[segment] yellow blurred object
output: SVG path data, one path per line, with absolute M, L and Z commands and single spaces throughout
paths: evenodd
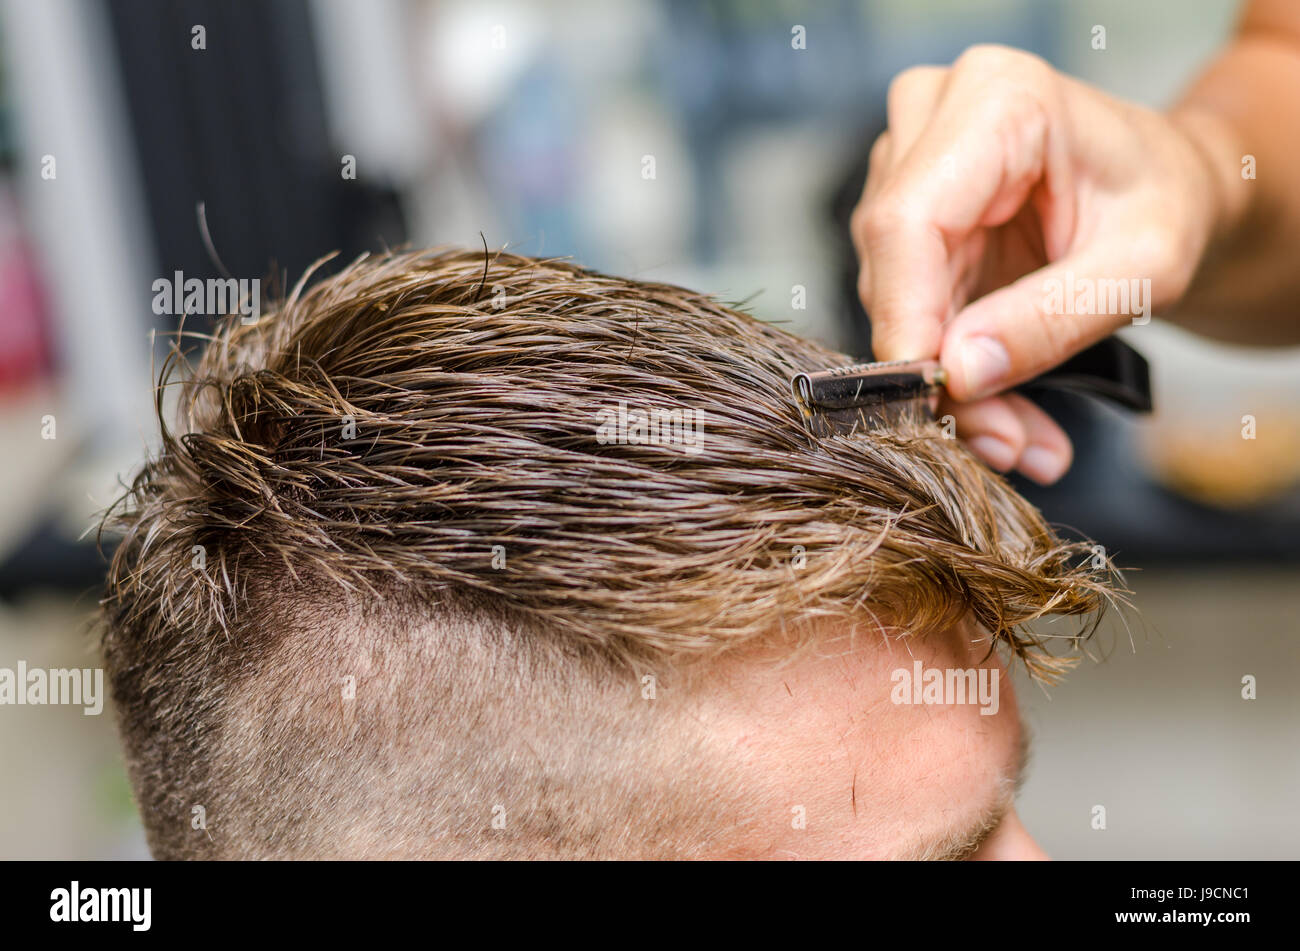
M 1236 427 L 1206 425 L 1206 418 L 1186 417 L 1146 430 L 1142 443 L 1151 476 L 1169 488 L 1193 500 L 1223 508 L 1242 508 L 1275 500 L 1300 483 L 1300 412 L 1274 405 L 1242 417 Z

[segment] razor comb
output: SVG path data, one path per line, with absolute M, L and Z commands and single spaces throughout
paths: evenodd
M 817 435 L 836 433 L 847 434 L 896 420 L 911 412 L 932 418 L 930 398 L 937 395 L 947 382 L 946 370 L 935 360 L 859 364 L 810 373 L 799 373 L 792 378 L 791 387 L 803 414 Z M 1016 391 L 1051 389 L 1071 391 L 1099 399 L 1136 413 L 1150 413 L 1152 404 L 1148 361 L 1137 351 L 1116 337 L 1107 338 L 1049 371 L 1012 389 Z

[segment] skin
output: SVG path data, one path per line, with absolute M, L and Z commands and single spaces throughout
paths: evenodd
M 229 686 L 211 775 L 215 778 L 204 841 L 194 840 L 187 810 L 175 823 L 151 822 L 155 850 L 213 858 L 658 858 L 678 854 L 721 859 L 1045 859 L 1014 811 L 1014 797 L 1024 770 L 1027 742 L 1010 677 L 982 630 L 970 621 L 922 635 L 887 634 L 867 613 L 800 621 L 805 649 L 790 650 L 787 630 L 776 630 L 758 647 L 710 658 L 664 678 L 651 704 L 639 673 L 576 664 L 572 656 L 541 654 L 520 658 L 513 645 L 532 631 L 514 626 L 502 638 L 493 617 L 375 618 L 357 613 L 357 602 L 340 598 L 258 658 L 258 675 Z M 912 672 L 918 660 L 926 671 L 982 669 L 997 674 L 997 712 L 985 716 L 979 703 L 895 704 L 896 670 Z M 498 802 L 512 818 L 501 836 L 487 823 Z M 805 810 L 806 828 L 793 827 L 795 806 Z M 342 691 L 344 675 L 353 677 L 351 697 Z
M 1300 5 L 1288 0 L 1255 0 L 1247 5 L 1237 37 L 1174 109 L 1164 114 L 1119 100 L 1061 73 L 1029 53 L 996 46 L 974 46 L 947 68 L 920 66 L 897 75 L 888 91 L 888 129 L 873 146 L 869 174 L 850 226 L 861 264 L 859 292 L 872 320 L 875 357 L 881 360 L 940 358 L 950 377 L 939 414 L 953 413 L 961 438 L 990 465 L 1046 484 L 1060 479 L 1072 462 L 1072 445 L 1061 428 L 1026 398 L 1004 393 L 1131 322 L 1131 315 L 1069 315 L 1052 312 L 1043 289 L 1048 279 L 1150 279 L 1153 311 L 1187 328 L 1234 344 L 1300 344 L 1294 304 L 1300 285 L 1292 254 L 1300 235 L 1299 129 L 1276 118 L 1300 109 Z M 1257 178 L 1242 178 L 1243 155 L 1256 156 Z
M 1026 759 L 1027 741 L 1006 668 L 963 624 L 952 631 L 922 638 L 888 639 L 872 631 L 850 639 L 844 632 L 815 652 L 781 664 L 773 654 L 728 661 L 719 669 L 707 716 L 711 727 L 747 762 L 751 775 L 764 777 L 766 807 L 763 820 L 749 830 L 747 843 L 722 857 L 772 859 L 1046 859 L 1015 813 L 1014 800 Z M 978 704 L 921 705 L 892 703 L 894 669 L 911 668 L 916 659 L 928 668 L 987 668 L 999 672 L 999 709 L 995 715 L 981 715 Z M 794 806 L 804 806 L 807 828 L 794 829 Z

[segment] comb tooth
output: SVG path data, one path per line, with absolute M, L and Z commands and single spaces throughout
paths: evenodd
M 878 403 L 873 405 L 842 409 L 817 409 L 806 414 L 805 421 L 810 433 L 819 438 L 835 435 L 852 436 L 869 432 L 883 427 L 896 426 L 910 417 L 933 419 L 928 402 L 922 398 Z
M 892 417 L 894 411 L 905 412 L 907 406 L 918 404 L 924 409 L 929 409 L 927 398 L 946 382 L 946 374 L 936 361 L 895 361 L 837 367 L 822 371 L 798 374 L 791 380 L 792 390 L 805 416 L 811 420 L 819 418 L 822 426 L 840 432 L 852 431 Z
M 834 368 L 824 372 L 834 375 L 841 376 L 871 372 L 886 364 L 856 364 L 842 367 Z
M 836 368 L 832 368 L 824 372 L 836 375 L 864 374 L 901 367 L 914 367 L 923 366 L 915 361 L 903 360 L 853 364 Z
M 934 377 L 909 366 L 900 365 L 893 367 L 879 367 L 841 372 L 837 370 L 797 375 L 792 382 L 795 395 L 811 406 L 829 408 L 847 408 L 897 400 L 905 400 L 927 395 L 937 385 Z

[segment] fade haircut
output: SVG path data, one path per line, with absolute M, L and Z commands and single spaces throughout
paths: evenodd
M 179 382 L 176 429 L 166 425 L 163 396 L 177 361 L 169 361 L 158 386 L 161 445 L 106 523 L 121 534 L 103 600 L 105 657 L 132 779 L 153 851 L 157 857 L 363 855 L 688 855 L 726 848 L 721 831 L 742 826 L 725 755 L 681 707 L 647 701 L 647 684 L 683 683 L 712 657 L 757 646 L 799 650 L 821 617 L 922 634 L 970 618 L 1039 676 L 1052 678 L 1070 658 L 1049 654 L 1024 625 L 1050 613 L 1098 617 L 1113 584 L 1085 544 L 1062 542 L 1034 508 L 931 421 L 915 416 L 850 435 L 814 436 L 790 395 L 790 376 L 848 362 L 847 358 L 687 289 L 602 275 L 567 263 L 502 253 L 439 251 L 365 257 L 307 289 L 308 276 L 253 326 L 229 317 Z M 636 420 L 678 410 L 699 429 L 651 440 Z M 602 430 L 620 415 L 630 428 Z

